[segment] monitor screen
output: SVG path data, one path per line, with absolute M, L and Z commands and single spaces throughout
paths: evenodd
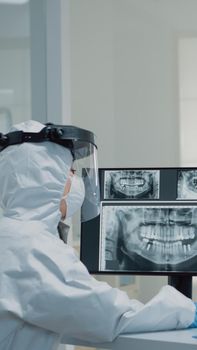
M 99 172 L 101 197 L 100 215 L 92 220 L 82 223 L 81 230 L 81 259 L 91 273 L 146 274 L 164 275 L 175 274 L 197 274 L 197 168 L 114 168 L 100 168 Z

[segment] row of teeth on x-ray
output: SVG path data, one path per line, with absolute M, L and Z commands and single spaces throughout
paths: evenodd
M 134 178 L 124 178 L 120 179 L 120 186 L 123 188 L 130 187 L 130 186 L 138 188 L 139 186 L 143 186 L 145 182 L 144 179 L 140 178 L 136 178 L 132 177 Z
M 144 250 L 144 249 L 148 252 L 155 253 L 162 256 L 168 257 L 168 255 L 182 256 L 186 256 L 190 255 L 191 249 L 191 245 L 189 244 L 184 244 L 180 241 L 175 242 L 171 243 L 164 243 L 156 241 L 151 241 L 150 243 L 149 239 L 145 238 L 143 238 L 141 245 L 141 249 Z
M 140 232 L 140 236 L 143 238 L 153 239 L 166 242 L 166 241 L 170 242 L 175 241 L 189 239 L 194 239 L 195 237 L 195 228 L 191 226 L 189 227 L 184 227 L 178 226 L 174 227 L 168 226 L 152 225 L 148 225 L 146 226 L 141 226 Z

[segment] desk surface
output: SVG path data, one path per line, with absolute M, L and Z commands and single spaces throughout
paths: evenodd
M 188 329 L 186 330 L 170 331 L 147 333 L 143 333 L 124 335 L 118 337 L 115 341 L 108 343 L 99 343 L 95 344 L 81 341 L 77 341 L 70 339 L 63 338 L 61 343 L 68 344 L 79 345 L 89 347 L 94 347 L 106 349 L 125 350 L 129 350 L 133 349 L 138 350 L 146 350 L 150 348 L 152 350 L 192 350 L 197 349 L 197 329 Z

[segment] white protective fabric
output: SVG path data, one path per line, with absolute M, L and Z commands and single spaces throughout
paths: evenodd
M 40 144 L 23 144 L 9 147 L 0 153 L 0 203 L 4 211 L 4 216 L 0 222 L 0 350 L 55 350 L 61 337 L 66 337 L 95 342 L 111 341 L 121 333 L 175 329 L 187 327 L 194 321 L 195 307 L 192 301 L 169 286 L 164 287 L 150 302 L 145 305 L 135 300 L 130 300 L 125 293 L 93 278 L 77 257 L 73 249 L 59 239 L 56 228 L 60 217 L 59 204 L 72 160 L 70 152 L 61 146 L 47 142 Z M 23 129 L 30 131 L 39 130 L 43 126 L 35 121 L 22 125 Z

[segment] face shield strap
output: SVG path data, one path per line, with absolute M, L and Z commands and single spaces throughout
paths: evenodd
M 19 144 L 26 142 L 32 142 L 34 143 L 48 141 L 56 143 L 61 145 L 64 147 L 69 148 L 73 156 L 73 160 L 82 158 L 88 155 L 88 150 L 90 149 L 89 145 L 91 144 L 96 147 L 94 140 L 94 134 L 90 131 L 73 126 L 64 126 L 48 124 L 38 133 L 30 132 L 16 131 L 5 134 L 0 133 L 0 152 L 10 145 L 14 145 Z
M 15 131 L 4 135 L 5 134 L 0 134 L 0 151 L 11 145 L 22 144 L 20 143 L 29 142 L 40 142 L 44 141 L 42 132 L 38 133 L 34 133 L 19 131 Z

